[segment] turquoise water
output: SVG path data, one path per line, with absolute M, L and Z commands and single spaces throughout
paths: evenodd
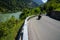
M 19 19 L 19 17 L 22 12 L 18 12 L 16 13 L 12 13 L 4 14 L 0 14 L 0 22 L 3 22 L 9 19 L 13 16 L 17 19 Z

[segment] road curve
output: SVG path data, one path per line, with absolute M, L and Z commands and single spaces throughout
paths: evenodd
M 46 16 L 42 16 L 40 20 L 37 20 L 37 17 L 35 17 L 29 20 L 28 23 L 28 39 L 31 40 L 60 40 L 60 21 L 57 21 L 53 19 Z

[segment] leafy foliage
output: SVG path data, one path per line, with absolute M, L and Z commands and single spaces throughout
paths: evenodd
M 0 0 L 0 12 L 4 12 L 5 14 L 6 12 L 17 12 L 17 11 L 22 11 L 23 10 L 23 8 L 26 8 L 29 2 L 31 2 L 31 0 L 28 1 L 28 0 Z M 26 2 L 27 1 L 27 2 Z
M 43 10 L 45 10 L 47 12 L 52 11 L 58 8 L 60 8 L 60 0 L 49 0 L 48 2 L 42 5 L 40 7 L 42 6 Z
M 11 19 L 7 20 L 9 21 L 4 22 L 0 22 L 0 40 L 2 40 L 2 38 L 4 38 L 10 34 L 11 33 L 11 29 L 12 30 L 17 27 L 17 26 L 19 22 L 19 20 L 15 19 L 12 15 Z

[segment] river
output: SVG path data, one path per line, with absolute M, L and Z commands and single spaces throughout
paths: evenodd
M 18 12 L 14 13 L 10 13 L 4 14 L 0 14 L 0 22 L 3 22 L 9 19 L 13 16 L 17 19 L 19 19 L 19 17 L 22 12 Z

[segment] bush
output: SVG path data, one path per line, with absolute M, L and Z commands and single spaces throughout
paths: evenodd
M 8 35 L 8 29 L 6 25 L 6 23 L 1 22 L 0 25 L 0 38 L 3 37 L 4 37 Z
M 2 40 L 9 35 L 10 35 L 11 32 L 13 34 L 12 30 L 13 32 L 13 28 L 14 30 L 16 28 L 19 22 L 20 21 L 16 19 L 12 16 L 8 21 L 4 22 L 0 22 L 0 40 Z M 12 35 L 12 36 L 13 36 L 14 35 Z

